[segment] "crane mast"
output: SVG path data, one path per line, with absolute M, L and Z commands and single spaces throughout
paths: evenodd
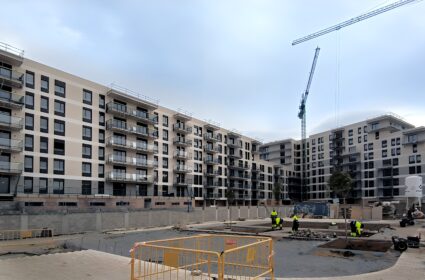
M 382 13 L 392 10 L 410 3 L 422 1 L 423 0 L 400 0 L 372 11 L 350 19 L 341 23 L 335 25 L 321 30 L 317 32 L 311 34 L 300 38 L 293 41 L 291 45 L 296 45 L 304 42 L 338 30 L 348 26 L 375 16 Z
M 310 88 L 314 74 L 315 69 L 320 50 L 319 46 L 315 50 L 314 58 L 312 64 L 307 84 L 305 91 L 302 95 L 301 102 L 299 108 L 298 118 L 302 119 L 301 120 L 301 139 L 302 141 L 301 146 L 302 158 L 301 167 L 302 165 L 301 172 L 301 200 L 303 200 L 303 194 L 306 187 L 305 181 L 306 163 L 307 160 L 306 153 L 306 104 Z

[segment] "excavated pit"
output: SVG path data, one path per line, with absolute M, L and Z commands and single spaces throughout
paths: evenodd
M 392 241 L 380 240 L 376 240 L 354 239 L 348 239 L 346 242 L 346 238 L 340 238 L 333 240 L 319 246 L 317 247 L 330 249 L 353 250 L 367 251 L 380 252 L 385 252 L 390 249 L 392 245 Z

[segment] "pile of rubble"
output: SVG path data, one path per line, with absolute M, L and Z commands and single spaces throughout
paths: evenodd
M 308 229 L 304 230 L 300 230 L 292 233 L 287 237 L 291 239 L 306 240 L 324 241 L 328 241 L 332 238 L 337 238 L 336 233 L 324 232 L 316 232 L 309 230 L 311 229 Z

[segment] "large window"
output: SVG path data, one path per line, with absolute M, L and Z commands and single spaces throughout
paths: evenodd
M 26 92 L 25 97 L 25 108 L 28 109 L 34 109 L 34 94 L 30 92 Z
M 40 103 L 40 108 L 41 112 L 49 113 L 49 99 L 47 97 L 41 96 Z
M 54 134 L 56 135 L 65 136 L 65 122 L 60 120 L 54 120 Z
M 104 166 L 103 164 L 99 164 L 98 167 L 98 177 L 100 178 L 104 178 Z
M 82 165 L 82 176 L 87 177 L 91 177 L 91 163 L 89 163 L 83 162 Z
M 103 95 L 99 95 L 99 108 L 100 108 L 104 109 L 105 107 L 105 96 Z
M 65 141 L 63 140 L 55 139 L 54 142 L 54 154 L 59 155 L 65 155 Z
M 41 79 L 41 85 L 40 89 L 43 93 L 44 92 L 48 93 L 49 91 L 49 77 L 43 76 L 42 74 Z
M 48 173 L 48 158 L 44 157 L 40 157 L 40 173 Z
M 33 172 L 33 156 L 25 156 L 24 161 L 24 171 L 27 172 Z
M 41 135 L 40 140 L 40 153 L 48 153 L 48 138 L 46 137 L 42 137 Z
M 98 159 L 100 160 L 104 160 L 105 158 L 105 148 L 103 147 L 99 147 L 98 152 Z
M 34 136 L 32 135 L 26 134 L 25 137 L 25 151 L 33 151 L 34 149 Z
M 98 183 L 98 194 L 104 194 L 104 182 L 100 181 Z
M 99 112 L 99 125 L 101 126 L 105 126 L 105 113 L 101 112 Z
M 82 194 L 85 195 L 91 195 L 91 181 L 82 181 Z
M 91 159 L 92 155 L 92 146 L 87 144 L 82 144 L 82 157 L 85 158 Z
M 91 123 L 92 121 L 92 110 L 87 108 L 83 108 L 83 121 L 86 122 Z
M 65 102 L 57 100 L 55 100 L 54 103 L 54 111 L 55 115 L 64 116 L 65 116 Z
M 39 193 L 42 194 L 47 194 L 48 192 L 48 179 L 46 178 L 39 178 Z
M 45 117 L 41 116 L 40 119 L 40 132 L 47 133 L 48 133 L 48 127 L 49 121 L 48 117 Z
M 53 179 L 53 193 L 56 194 L 64 194 L 64 180 L 62 179 Z
M 92 139 L 92 128 L 87 126 L 83 126 L 82 131 L 82 136 L 83 140 L 91 141 Z
M 25 116 L 25 129 L 28 130 L 33 130 L 34 128 L 34 115 L 32 114 L 26 113 Z
M 66 95 L 66 84 L 63 82 L 56 80 L 55 81 L 55 95 L 62 97 L 65 97 Z
M 85 104 L 92 105 L 92 92 L 88 90 L 84 89 L 83 90 L 83 103 Z
M 65 161 L 61 159 L 54 159 L 54 174 L 59 174 L 63 175 L 65 172 L 64 173 L 65 167 Z
M 33 193 L 33 178 L 31 177 L 24 177 L 24 193 Z
M 105 130 L 101 129 L 99 129 L 99 135 L 98 133 L 99 137 L 99 143 L 105 143 Z
M 26 71 L 25 79 L 26 87 L 34 89 L 34 72 Z

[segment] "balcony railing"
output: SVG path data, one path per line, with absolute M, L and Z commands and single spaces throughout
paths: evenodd
M 118 164 L 134 166 L 140 167 L 151 168 L 155 168 L 159 167 L 157 162 L 152 160 L 148 160 L 132 157 L 126 157 L 114 155 L 108 155 L 107 160 L 108 163 Z
M 223 173 L 218 170 L 208 170 L 203 174 L 206 176 L 212 177 L 214 176 L 218 176 L 223 175 L 221 174 Z
M 242 145 L 239 143 L 234 142 L 230 140 L 228 140 L 227 143 L 228 146 L 234 148 L 242 148 Z
M 205 164 L 209 165 L 213 165 L 220 164 L 219 160 L 215 158 L 205 158 L 204 161 Z
M 204 187 L 219 187 L 223 185 L 219 182 L 217 181 L 208 182 L 208 181 L 204 183 Z
M 192 144 L 192 140 L 189 140 L 181 137 L 177 137 L 173 139 L 173 143 L 176 145 L 181 146 L 191 146 Z
M 123 139 L 116 137 L 112 136 L 107 139 L 107 145 L 117 147 L 125 148 L 133 150 L 142 151 L 148 153 L 154 153 L 154 154 L 158 153 L 158 147 L 153 145 L 149 145 L 139 141 L 133 141 L 121 140 Z
M 24 74 L 11 69 L 0 66 L 0 82 L 5 85 L 13 87 L 22 88 L 24 79 Z
M 145 127 L 139 126 L 136 126 L 132 127 L 131 131 L 136 134 L 142 136 L 155 139 L 158 138 L 158 131 L 154 130 L 151 130 Z
M 21 140 L 16 140 L 5 138 L 0 138 L 0 150 L 2 151 L 17 152 L 21 152 L 23 148 L 23 141 Z
M 150 124 L 157 124 L 158 122 L 158 117 L 154 115 L 152 115 L 147 112 L 139 110 L 135 108 L 129 107 L 129 106 L 113 102 L 109 102 L 107 105 L 107 109 L 109 113 L 116 113 L 119 115 L 124 115 L 130 117 L 132 117 Z
M 229 161 L 228 167 L 236 169 L 241 169 L 246 170 L 250 169 L 250 165 L 246 164 L 242 164 L 230 163 Z
M 204 138 L 206 141 L 210 141 L 215 142 L 220 141 L 220 137 L 219 139 L 218 134 L 216 134 L 206 133 L 205 135 L 204 133 Z
M 173 184 L 175 185 L 173 186 L 187 186 L 193 184 L 193 180 L 192 179 L 188 179 L 184 178 L 186 179 L 175 179 Z
M 23 128 L 23 118 L 19 117 L 15 117 L 0 113 L 0 127 L 7 128 L 14 130 L 19 130 Z
M 191 133 L 192 133 L 192 127 L 190 126 L 188 126 L 183 123 L 175 123 L 173 126 L 173 130 L 180 133 L 186 133 L 184 134 Z
M 0 174 L 8 174 L 12 175 L 14 174 L 18 174 L 22 173 L 23 166 L 22 163 L 8 162 L 4 161 L 0 161 Z
M 189 153 L 185 151 L 175 151 L 174 153 L 174 157 L 176 158 L 187 159 L 191 159 L 192 157 L 191 153 Z
M 174 168 L 174 170 L 175 172 L 188 173 L 192 172 L 192 168 L 186 165 L 176 165 Z
M 126 122 L 118 121 L 120 120 L 111 119 L 107 121 L 106 124 L 107 129 L 113 130 L 124 131 L 128 131 L 128 126 Z
M 234 173 L 232 174 L 231 172 L 229 175 L 230 180 L 231 179 L 237 179 L 246 180 L 250 178 L 249 175 Z
M 238 153 L 230 153 L 229 152 L 228 157 L 232 158 L 241 159 L 242 157 L 243 156 Z
M 220 147 L 216 146 L 211 146 L 205 145 L 204 147 L 204 151 L 208 153 L 221 153 L 222 149 L 221 151 Z
M 136 183 L 153 183 L 153 176 L 149 175 L 134 174 L 130 173 L 112 172 L 108 172 L 106 175 L 106 180 L 111 182 L 115 182 Z
M 14 93 L 2 90 L 0 90 L 0 104 L 8 108 L 14 108 L 19 109 L 23 107 L 24 103 L 24 96 L 19 95 Z

